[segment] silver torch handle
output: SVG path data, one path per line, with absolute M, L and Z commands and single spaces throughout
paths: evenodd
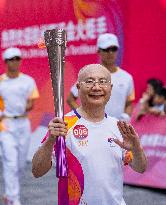
M 49 30 L 45 31 L 44 35 L 45 43 L 47 50 L 50 68 L 50 72 L 52 84 L 54 103 L 55 116 L 64 119 L 64 68 L 65 58 L 66 38 L 66 32 L 62 29 L 52 29 L 54 30 Z M 56 157 L 56 175 L 58 178 L 63 177 L 67 177 L 68 175 L 67 165 L 66 150 L 65 138 L 63 136 L 59 136 L 58 138 L 57 136 L 56 142 L 54 146 L 54 149 Z

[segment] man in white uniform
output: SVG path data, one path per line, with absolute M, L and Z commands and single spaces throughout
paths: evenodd
M 36 84 L 33 78 L 27 75 L 20 72 L 19 69 L 21 61 L 21 53 L 20 49 L 16 48 L 9 48 L 3 52 L 3 60 L 5 61 L 7 69 L 5 73 L 0 76 L 0 140 L 0 144 L 2 152 L 3 173 L 5 189 L 4 204 L 9 205 L 20 205 L 20 189 L 19 178 L 25 164 L 30 141 L 31 128 L 30 127 L 30 122 L 27 116 L 28 111 L 32 110 L 35 99 L 39 96 Z
M 106 106 L 106 113 L 113 117 L 115 117 L 119 119 L 123 119 L 128 121 L 132 112 L 132 102 L 135 98 L 134 85 L 132 76 L 127 72 L 116 65 L 116 61 L 119 47 L 119 43 L 117 38 L 115 34 L 106 33 L 100 35 L 97 41 L 98 54 L 99 54 L 101 60 L 101 64 L 105 66 L 110 72 L 112 77 L 112 82 L 113 86 L 112 91 L 112 95 Z M 74 84 L 71 89 L 69 94 L 67 98 L 67 102 L 71 109 L 75 109 L 79 106 L 78 105 L 76 101 L 78 97 L 78 91 L 76 85 L 77 84 Z
M 66 151 L 68 163 L 68 178 L 59 179 L 58 190 L 58 205 L 125 205 L 123 198 L 123 181 L 122 166 L 123 162 L 130 165 L 135 171 L 142 173 L 146 170 L 146 158 L 138 137 L 133 127 L 125 122 L 121 122 L 116 119 L 105 114 L 105 106 L 110 97 L 112 88 L 110 72 L 104 67 L 98 64 L 91 64 L 80 70 L 77 84 L 81 105 L 78 109 L 73 111 L 65 116 L 65 122 L 61 119 L 56 117 L 49 123 L 48 127 L 49 131 L 43 141 L 43 144 L 35 154 L 32 163 L 32 171 L 35 177 L 43 176 L 45 173 L 49 171 L 52 165 L 52 151 L 57 136 L 66 136 L 66 143 L 67 149 Z

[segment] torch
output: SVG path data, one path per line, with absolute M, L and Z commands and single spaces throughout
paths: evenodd
M 45 46 L 46 46 L 48 55 L 50 68 L 50 72 L 52 84 L 54 103 L 55 116 L 59 117 L 63 119 L 64 119 L 64 65 L 65 59 L 66 38 L 66 32 L 62 29 L 54 29 L 52 30 L 48 30 L 44 32 Z M 56 175 L 58 178 L 63 177 L 67 177 L 68 174 L 67 169 L 66 149 L 65 138 L 62 136 L 60 136 L 56 138 L 56 142 L 54 146 L 54 150 L 56 157 Z

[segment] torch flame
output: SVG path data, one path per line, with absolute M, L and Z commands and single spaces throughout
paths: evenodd
M 45 48 L 46 48 L 45 42 L 43 38 L 40 38 L 38 43 L 38 47 L 42 49 Z

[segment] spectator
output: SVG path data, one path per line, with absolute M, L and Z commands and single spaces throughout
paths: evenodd
M 149 112 L 149 108 L 154 106 L 154 104 L 153 100 L 157 90 L 161 88 L 162 88 L 163 84 L 164 83 L 160 80 L 155 78 L 151 78 L 147 80 L 147 86 L 145 91 L 142 96 L 142 97 L 139 101 L 139 109 L 136 119 L 137 120 L 141 119 L 142 116 Z
M 165 115 L 165 111 L 166 99 L 166 88 L 164 87 L 160 87 L 162 88 L 157 89 L 155 94 L 153 98 L 153 105 L 151 108 L 150 106 L 148 112 L 152 114 L 159 115 Z

